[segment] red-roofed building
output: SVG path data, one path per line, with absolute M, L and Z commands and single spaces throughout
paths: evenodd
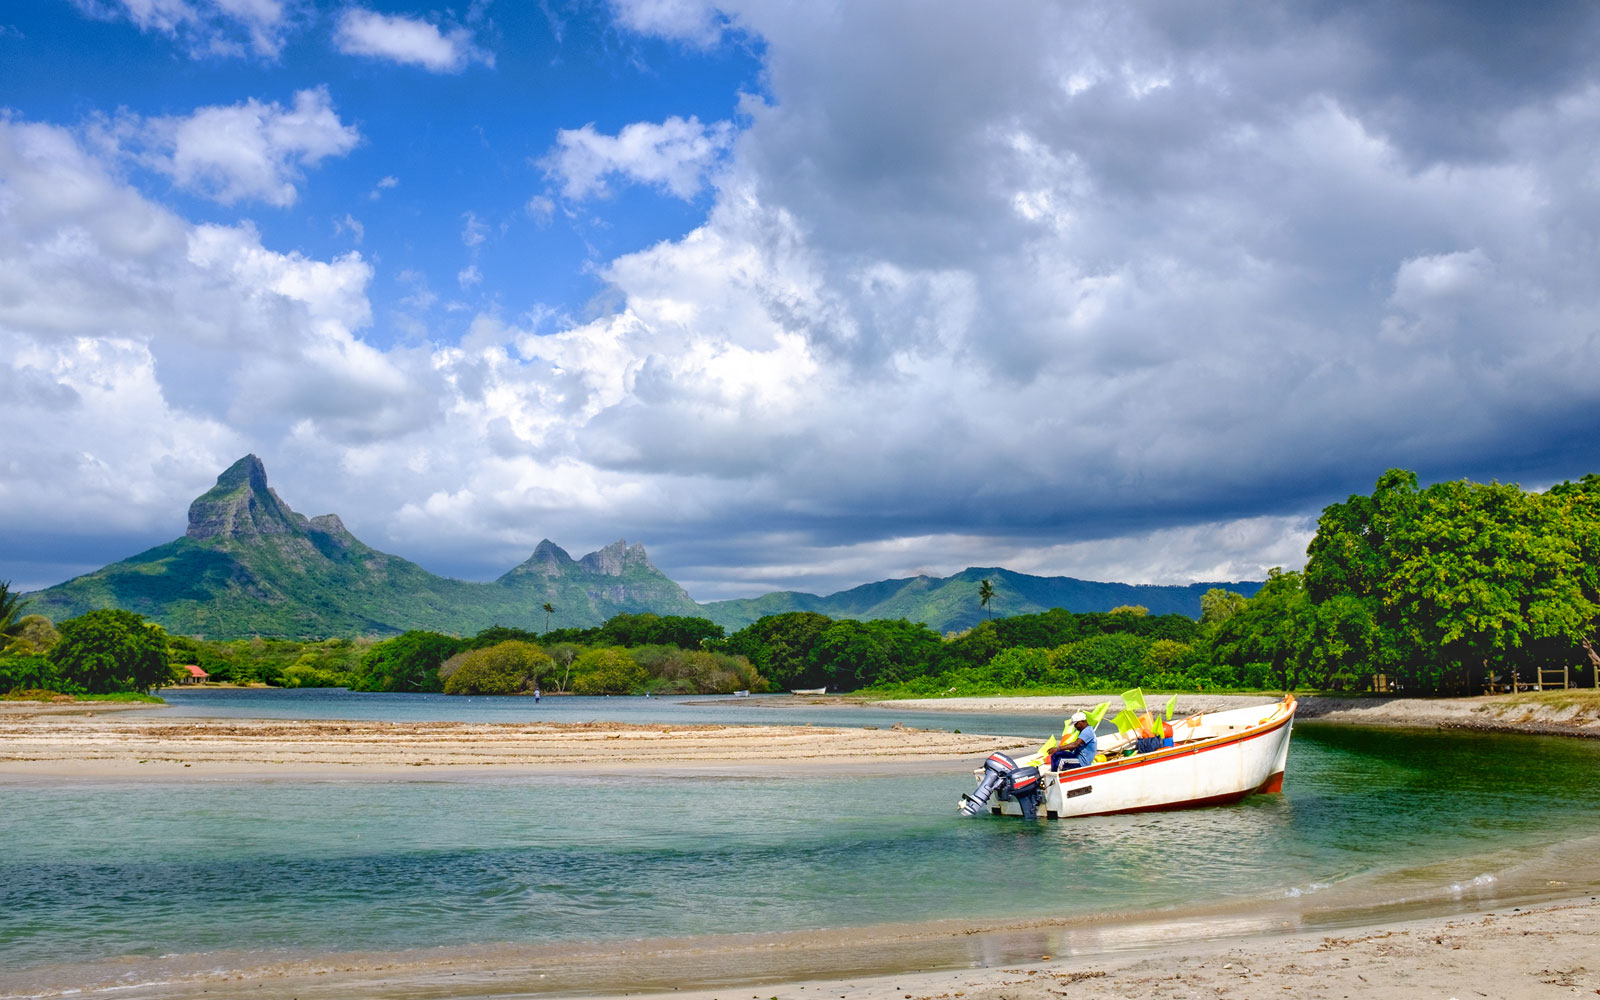
M 196 684 L 201 683 L 209 678 L 209 674 L 197 665 L 190 664 L 180 667 L 189 674 L 180 681 L 184 684 Z

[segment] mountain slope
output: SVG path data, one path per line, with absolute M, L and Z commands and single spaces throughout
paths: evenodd
M 1086 581 L 1068 577 L 1039 577 L 999 568 L 970 568 L 945 579 L 925 576 L 876 582 L 824 597 L 796 592 L 782 592 L 751 599 L 712 602 L 702 606 L 704 615 L 731 631 L 766 615 L 808 610 L 835 618 L 880 619 L 905 619 L 924 622 L 936 630 L 948 632 L 972 627 L 990 613 L 1001 616 L 1039 613 L 1057 607 L 1077 612 L 1106 611 L 1122 605 L 1143 605 L 1153 614 L 1181 613 L 1198 619 L 1200 611 L 1199 597 L 1212 587 L 1224 587 L 1251 597 L 1261 586 L 1259 582 L 1198 583 L 1184 586 L 1138 585 Z M 988 612 L 979 605 L 978 591 L 981 580 L 989 579 L 996 590 Z
M 557 608 L 550 621 L 557 626 L 593 626 L 617 613 L 671 608 L 664 613 L 699 613 L 690 596 L 651 565 L 642 547 L 619 542 L 577 561 L 549 542 L 542 543 L 531 559 L 495 583 L 473 583 L 437 576 L 406 560 L 368 547 L 348 532 L 335 514 L 309 518 L 292 511 L 269 486 L 261 461 L 251 454 L 224 471 L 213 488 L 192 503 L 186 536 L 30 596 L 33 610 L 58 621 L 100 607 L 119 607 L 139 613 L 175 632 L 213 637 L 313 637 L 393 634 L 413 627 L 468 634 L 496 624 L 534 629 L 545 626 L 544 602 Z M 545 565 L 559 565 L 559 573 L 543 572 Z

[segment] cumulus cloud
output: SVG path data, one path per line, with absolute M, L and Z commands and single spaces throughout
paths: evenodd
M 687 119 L 673 116 L 660 123 L 638 122 L 627 125 L 614 137 L 598 132 L 592 123 L 577 129 L 559 131 L 555 148 L 542 161 L 546 174 L 560 183 L 564 197 L 577 200 L 607 194 L 607 180 L 614 176 L 656 187 L 684 200 L 693 198 L 703 187 L 708 173 L 731 142 L 733 131 L 730 122 L 703 124 L 694 115 Z
M 371 57 L 420 67 L 434 73 L 459 73 L 472 63 L 494 66 L 493 54 L 476 46 L 469 28 L 457 27 L 444 31 L 437 25 L 419 19 L 396 15 L 387 15 L 361 7 L 350 7 L 340 18 L 334 37 L 335 44 L 342 53 Z
M 281 50 L 287 26 L 284 5 L 280 0 L 72 0 L 79 10 L 90 16 L 108 20 L 128 20 L 142 30 L 167 35 L 184 43 L 193 57 L 242 55 L 247 51 L 263 57 L 276 57 Z
M 1333 15 L 1228 2 L 1199 11 L 1104 2 L 950 7 L 933 19 L 913 0 L 817 7 L 728 0 L 715 20 L 759 40 L 764 96 L 744 99 L 737 132 L 690 118 L 562 133 L 544 164 L 562 197 L 577 202 L 635 182 L 687 199 L 709 190 L 707 217 L 689 233 L 603 264 L 601 304 L 575 321 L 479 315 L 459 342 L 438 343 L 423 325 L 413 347 L 380 352 L 362 340 L 373 265 L 357 254 L 321 261 L 270 249 L 247 227 L 197 227 L 141 199 L 59 129 L 10 125 L 5 135 L 0 315 L 12 385 L 69 423 L 89 405 L 92 379 L 71 376 L 78 343 L 117 355 L 121 382 L 151 386 L 139 412 L 163 428 L 180 421 L 273 444 L 273 476 L 308 508 L 339 510 L 359 536 L 443 570 L 492 577 L 546 535 L 577 551 L 629 536 L 706 598 L 795 586 L 823 592 L 899 573 L 1000 564 L 1031 572 L 1158 582 L 1254 576 L 1298 560 L 1318 509 L 1402 465 L 1431 478 L 1462 476 L 1545 482 L 1600 469 L 1600 357 L 1593 140 L 1600 117 L 1596 14 L 1581 3 L 1459 17 L 1449 5 L 1356 3 Z M 708 5 L 619 3 L 623 26 L 690 41 Z M 437 302 L 423 274 L 400 275 L 419 324 Z M 556 204 L 534 199 L 529 214 L 550 219 Z
M 212 476 L 252 443 L 311 433 L 345 448 L 424 427 L 435 416 L 439 393 L 428 357 L 376 351 L 358 333 L 370 323 L 370 265 L 355 252 L 327 261 L 267 249 L 250 225 L 194 225 L 139 195 L 64 128 L 5 120 L 0 123 L 0 355 L 7 359 L 0 369 L 0 405 L 13 423 L 31 428 L 8 447 L 0 494 L 8 537 L 18 525 L 58 528 L 64 535 L 121 530 L 145 539 L 179 521 L 193 483 Z
M 291 107 L 250 99 L 235 105 L 202 107 L 189 115 L 141 119 L 127 114 L 98 127 L 100 139 L 135 157 L 141 164 L 167 175 L 181 187 L 227 205 L 253 199 L 282 207 L 295 203 L 304 171 L 328 158 L 345 155 L 362 140 L 356 127 L 341 122 L 325 87 L 298 91 Z

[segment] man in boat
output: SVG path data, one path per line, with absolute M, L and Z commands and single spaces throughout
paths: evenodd
M 1070 721 L 1077 734 L 1072 740 L 1052 751 L 1050 758 L 1051 769 L 1055 771 L 1084 767 L 1093 763 L 1097 750 L 1097 738 L 1095 728 L 1088 723 L 1086 713 L 1076 712 L 1071 717 Z

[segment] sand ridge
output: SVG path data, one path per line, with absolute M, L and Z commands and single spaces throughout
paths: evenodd
M 790 726 L 702 724 L 681 725 L 604 722 L 549 723 L 432 721 L 428 722 L 329 721 L 254 719 L 189 719 L 41 713 L 0 714 L 0 774 L 23 775 L 33 773 L 126 774 L 132 765 L 249 766 L 295 772 L 307 768 L 342 770 L 404 767 L 442 769 L 465 767 L 484 769 L 607 767 L 674 764 L 887 761 L 899 759 L 948 761 L 981 757 L 997 748 L 1019 745 L 1017 739 L 890 726 L 876 729 L 804 725 Z

